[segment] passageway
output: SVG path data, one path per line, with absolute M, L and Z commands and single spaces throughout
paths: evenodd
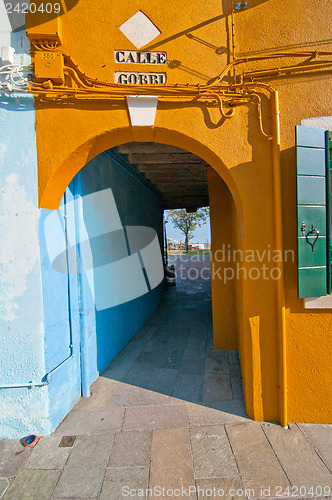
M 64 379 L 72 394 L 55 419 L 56 426 L 78 400 L 75 407 L 59 427 L 60 432 L 74 433 L 100 431 L 107 419 L 111 425 L 146 406 L 149 419 L 152 405 L 169 424 L 166 411 L 187 419 L 187 405 L 198 405 L 245 417 L 240 367 L 237 353 L 235 283 L 222 281 L 222 272 L 227 263 L 218 260 L 216 279 L 211 281 L 210 253 L 170 255 L 167 263 L 162 258 L 164 240 L 163 211 L 181 208 L 193 213 L 200 207 L 211 206 L 211 232 L 214 248 L 219 249 L 233 241 L 237 220 L 234 201 L 226 184 L 215 170 L 201 158 L 183 149 L 159 143 L 128 143 L 106 151 L 92 159 L 75 177 L 66 191 L 65 208 L 68 221 L 67 233 L 77 244 L 62 252 L 75 270 L 80 269 L 76 276 L 70 273 L 72 318 L 76 318 L 75 299 L 80 305 L 80 337 L 76 339 L 77 349 L 75 387 L 70 372 Z M 177 284 L 165 290 L 164 274 L 170 274 L 163 268 L 175 264 L 177 272 Z M 52 220 L 46 219 L 47 236 L 56 234 L 56 228 L 62 229 L 56 212 Z M 52 269 L 62 276 L 68 267 L 57 269 L 57 258 Z M 91 419 L 93 408 L 101 411 L 101 418 Z M 76 219 L 79 231 L 68 225 Z M 65 401 L 55 392 L 55 403 Z M 73 429 L 61 430 L 71 422 Z M 64 345 L 59 337 L 55 337 L 58 345 Z M 81 267 L 75 266 L 78 255 Z M 78 419 L 77 412 L 84 412 Z M 212 320 L 212 298 L 214 303 Z
M 175 264 L 177 272 L 177 285 L 168 288 L 160 306 L 91 387 L 92 397 L 85 399 L 81 399 L 57 430 L 59 434 L 98 432 L 122 425 L 124 429 L 143 429 L 187 425 L 188 419 L 206 418 L 218 423 L 219 419 L 228 422 L 246 416 L 239 363 L 237 351 L 213 350 L 213 338 L 211 314 L 210 255 L 195 256 L 183 255 L 171 255 L 169 260 Z

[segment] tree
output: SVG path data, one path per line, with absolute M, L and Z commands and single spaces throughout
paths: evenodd
M 188 248 L 189 242 L 193 237 L 194 230 L 198 227 L 200 227 L 205 224 L 207 219 L 209 215 L 209 207 L 204 207 L 199 209 L 195 212 L 188 212 L 184 209 L 171 210 L 167 211 L 167 220 L 171 220 L 175 228 L 177 228 L 184 233 L 185 237 L 185 249 L 188 253 Z

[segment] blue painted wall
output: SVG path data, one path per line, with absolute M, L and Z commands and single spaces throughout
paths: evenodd
M 48 386 L 50 426 L 53 430 L 66 415 L 81 395 L 88 395 L 90 386 L 148 318 L 159 304 L 163 294 L 163 283 L 139 297 L 116 306 L 98 309 L 96 305 L 96 292 L 107 296 L 107 282 L 104 289 L 103 277 L 85 268 L 84 254 L 87 241 L 91 247 L 93 267 L 101 260 L 106 263 L 113 258 L 118 239 L 92 238 L 96 228 L 108 227 L 111 218 L 116 227 L 141 226 L 152 228 L 157 232 L 160 245 L 162 249 L 162 209 L 160 197 L 154 193 L 139 179 L 120 165 L 117 160 L 104 153 L 87 164 L 77 175 L 67 189 L 59 210 L 55 212 L 40 210 L 40 247 L 43 293 L 45 344 L 45 362 L 46 372 L 51 374 L 51 381 Z M 102 202 L 103 193 L 113 198 L 112 213 L 106 210 Z M 112 296 L 116 296 L 119 283 L 111 283 Z M 69 249 L 65 255 L 66 244 Z M 64 259 L 59 260 L 60 253 Z
M 66 248 L 66 234 L 71 233 L 75 238 L 75 214 L 71 202 L 73 198 L 68 188 L 57 213 L 44 209 L 40 209 L 40 254 L 41 262 L 44 320 L 44 340 L 46 372 L 51 375 L 51 380 L 48 386 L 49 400 L 49 415 L 51 428 L 54 430 L 80 397 L 81 393 L 80 353 L 80 314 L 78 296 L 78 275 L 74 273 L 68 273 L 68 263 L 61 273 L 53 269 L 49 253 L 59 247 Z M 57 224 L 49 227 L 45 235 L 45 222 L 50 214 L 56 215 L 62 230 L 60 232 Z M 67 209 L 64 213 L 64 201 L 66 202 Z
M 80 206 L 85 197 L 111 190 L 121 227 L 138 226 L 153 228 L 157 233 L 162 248 L 162 208 L 160 198 L 138 179 L 107 154 L 101 154 L 85 166 L 67 189 L 59 211 L 38 210 L 38 190 L 34 103 L 29 95 L 0 97 L 0 202 L 1 206 L 0 293 L 0 385 L 40 383 L 41 387 L 0 388 L 0 438 L 19 438 L 31 433 L 46 435 L 51 433 L 79 399 L 82 391 L 87 393 L 90 385 L 122 349 L 159 304 L 163 294 L 163 283 L 136 298 L 112 307 L 97 309 L 91 286 L 91 276 L 79 265 L 80 245 L 74 245 L 75 251 L 59 271 L 51 257 L 61 245 L 64 249 L 68 239 L 75 244 L 79 240 Z M 95 212 L 83 212 L 83 223 L 93 228 L 112 215 L 97 206 Z M 94 259 L 99 255 L 98 245 L 94 244 Z M 114 291 L 120 284 L 115 282 L 111 284 Z M 99 249 L 105 253 L 105 241 Z
M 29 94 L 20 95 L 0 95 L 0 227 L 1 235 L 0 258 L 0 438 L 20 438 L 28 434 L 47 435 L 54 430 L 79 398 L 82 390 L 86 395 L 91 384 L 147 319 L 159 303 L 163 293 L 163 283 L 132 300 L 111 307 L 96 309 L 91 282 L 91 272 L 78 268 L 81 246 L 75 244 L 80 238 L 81 226 L 97 226 L 111 215 L 100 210 L 84 213 L 82 225 L 80 215 L 82 198 L 111 188 L 121 226 L 147 226 L 156 230 L 162 245 L 162 211 L 160 198 L 154 194 L 134 176 L 120 166 L 119 161 L 106 154 L 99 155 L 82 170 L 67 189 L 59 211 L 38 210 L 38 187 L 34 100 Z M 0 45 L 11 45 L 16 49 L 15 64 L 30 64 L 29 43 L 23 30 L 13 33 L 6 14 L 0 4 Z M 57 269 L 52 258 L 60 246 L 64 247 L 69 237 L 76 251 Z M 97 285 L 102 291 L 104 278 L 96 273 Z M 99 246 L 95 244 L 93 259 L 98 258 Z M 115 282 L 111 284 L 113 293 L 120 284 Z M 29 387 L 30 383 L 40 384 L 35 387 Z M 28 387 L 4 387 L 9 385 Z
M 35 121 L 33 97 L 0 96 L 0 203 L 1 209 L 0 224 L 1 228 L 0 271 L 0 385 L 11 384 L 23 384 L 31 382 L 41 382 L 46 372 L 44 352 L 44 335 L 38 229 L 38 195 L 36 141 L 34 126 Z M 22 437 L 28 433 L 48 434 L 52 428 L 48 415 L 48 390 L 46 386 L 39 388 L 24 388 L 0 389 L 0 438 Z
M 79 195 L 84 196 L 103 190 L 111 188 L 120 218 L 122 226 L 147 226 L 155 229 L 158 235 L 160 245 L 162 249 L 163 212 L 160 198 L 130 172 L 121 166 L 117 159 L 103 153 L 92 160 L 79 172 L 71 187 L 74 191 L 75 196 Z M 97 353 L 96 365 L 100 374 L 128 342 L 140 327 L 149 317 L 161 301 L 164 289 L 162 282 L 157 288 L 135 299 L 117 306 L 101 310 L 95 312 L 95 323 Z M 90 355 L 90 366 L 94 366 L 95 362 Z M 98 217 L 108 217 L 100 211 Z

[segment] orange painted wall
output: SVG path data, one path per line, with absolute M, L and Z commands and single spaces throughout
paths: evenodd
M 236 283 L 234 280 L 235 266 L 232 258 L 228 260 L 228 250 L 236 248 L 235 237 L 236 234 L 235 229 L 238 223 L 236 213 L 236 208 L 231 194 L 227 186 L 215 170 L 211 168 L 207 168 L 207 176 L 209 189 L 211 237 L 211 285 L 214 304 L 213 313 L 214 349 L 228 349 L 233 350 L 238 349 L 237 329 Z
M 43 102 L 36 100 L 36 115 L 40 200 L 41 206 L 53 209 L 57 208 L 63 192 L 71 179 L 89 160 L 105 149 L 131 141 L 153 141 L 175 145 L 201 156 L 223 179 L 234 199 L 236 221 L 233 238 L 238 248 L 257 251 L 261 254 L 269 248 L 273 249 L 275 216 L 273 206 L 272 161 L 272 144 L 260 131 L 256 105 L 247 104 L 237 108 L 233 119 L 220 119 L 220 112 L 201 103 L 159 102 L 154 127 L 134 128 L 130 126 L 128 112 L 124 101 L 78 101 L 69 103 Z M 80 0 L 77 6 L 62 17 L 63 49 L 71 55 L 85 73 L 93 77 L 112 81 L 115 69 L 114 49 L 135 49 L 117 28 L 140 8 L 162 30 L 158 38 L 143 50 L 166 50 L 169 61 L 166 71 L 169 83 L 205 83 L 219 73 L 232 57 L 230 1 L 204 0 L 171 0 L 164 9 L 154 0 L 132 0 L 131 5 L 103 0 Z M 296 295 L 296 261 L 285 263 L 285 277 L 287 320 L 287 352 L 289 421 L 332 422 L 332 410 L 328 403 L 332 398 L 330 333 L 332 324 L 332 314 L 328 311 L 306 311 Z M 247 410 L 250 416 L 259 420 L 278 420 L 280 413 L 278 402 L 278 383 L 276 285 L 275 280 L 238 279 L 235 284 L 237 337 L 240 354 Z M 248 10 L 235 14 L 235 54 L 256 54 L 276 50 L 332 50 L 332 45 L 327 40 L 331 22 L 327 0 L 296 0 L 290 3 L 285 0 L 250 0 Z M 305 118 L 330 115 L 330 72 L 285 78 L 272 78 L 269 82 L 280 93 L 280 107 L 284 248 L 296 251 L 296 210 L 294 128 Z M 223 293 L 220 287 L 214 286 L 214 331 L 223 331 L 222 318 L 218 311 L 218 299 Z M 212 227 L 216 226 L 223 216 L 222 205 L 218 209 L 217 186 L 210 184 L 214 211 Z M 268 99 L 263 99 L 263 125 L 267 133 L 271 132 L 271 117 Z M 247 64 L 246 69 L 277 67 L 286 61 L 278 60 Z M 222 245 L 224 236 L 215 229 L 213 246 Z M 254 263 L 244 262 L 243 266 L 248 272 Z M 234 318 L 228 317 L 229 327 L 234 328 Z M 222 346 L 222 340 L 216 334 L 216 346 Z M 263 258 L 261 263 L 272 266 L 268 258 Z M 238 67 L 237 75 L 245 68 Z M 235 346 L 234 338 L 228 341 Z

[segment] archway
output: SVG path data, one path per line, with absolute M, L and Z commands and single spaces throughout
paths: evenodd
M 90 161 L 99 154 L 114 147 L 131 142 L 154 142 L 176 147 L 180 148 L 196 155 L 215 169 L 226 184 L 234 199 L 239 219 L 242 221 L 243 217 L 243 212 L 241 198 L 235 182 L 229 170 L 223 162 L 220 157 L 207 146 L 195 139 L 182 133 L 168 129 L 144 127 L 125 127 L 108 131 L 99 135 L 92 137 L 69 154 L 50 176 L 39 179 L 39 192 L 40 206 L 43 208 L 54 209 L 58 208 L 63 195 L 66 188 L 75 175 Z
M 74 178 L 69 187 L 73 201 L 74 217 L 84 219 L 78 222 L 78 233 L 85 234 L 85 240 L 79 235 L 78 252 L 83 259 L 90 260 L 91 266 L 83 262 L 86 273 L 80 280 L 80 295 L 79 300 L 81 304 L 81 336 L 85 344 L 81 361 L 81 370 L 84 378 L 82 382 L 83 394 L 87 395 L 89 386 L 98 375 L 146 320 L 160 301 L 161 283 L 149 288 L 148 293 L 132 295 L 131 300 L 114 304 L 108 302 L 105 306 L 105 298 L 101 299 L 103 306 L 97 310 L 96 301 L 100 290 L 105 291 L 104 269 L 105 263 L 105 241 L 107 245 L 115 243 L 110 237 L 101 244 L 101 230 L 96 232 L 96 227 L 101 226 L 105 234 L 116 233 L 123 243 L 117 243 L 117 248 L 112 250 L 111 262 L 123 260 L 122 252 L 126 245 L 131 246 L 128 230 L 130 226 L 153 227 L 156 233 L 162 229 L 162 225 L 158 225 L 159 214 L 151 223 L 151 214 L 159 210 L 156 205 L 157 192 L 132 170 L 132 166 L 124 165 L 125 160 L 120 158 L 118 153 L 111 149 L 93 157 Z M 229 189 L 214 168 L 208 165 L 206 182 L 209 186 L 210 197 L 212 202 L 212 251 L 232 246 L 240 237 L 242 224 L 239 220 L 235 201 Z M 237 349 L 237 317 L 239 316 L 235 283 L 223 278 L 224 268 L 233 266 L 231 262 L 223 262 L 219 257 L 215 263 L 218 267 L 214 274 L 213 292 L 215 340 L 215 348 Z M 149 214 L 150 222 L 141 217 L 144 211 L 143 205 L 139 203 L 135 194 L 138 184 L 153 200 L 153 210 L 149 205 L 145 211 L 145 216 Z M 106 330 L 107 323 L 109 328 L 118 330 L 119 335 L 110 342 Z M 129 177 L 135 180 L 136 186 L 126 191 Z M 103 267 L 103 272 L 94 276 L 90 268 Z M 130 325 L 124 328 L 118 326 L 129 318 Z M 142 267 L 144 276 L 149 273 L 145 263 Z M 142 251 L 142 240 L 136 246 L 136 251 Z M 111 227 L 107 221 L 109 214 L 113 221 Z M 123 176 L 122 169 L 126 170 L 127 182 Z M 117 211 L 119 217 L 115 216 L 109 211 Z M 128 273 L 123 273 L 122 278 L 128 278 Z M 100 253 L 104 256 L 99 264 Z M 87 239 L 90 243 L 86 253 Z M 77 202 L 81 213 L 77 213 Z M 181 154 L 187 153 L 181 148 Z M 141 199 L 148 200 L 141 194 Z M 104 218 L 106 222 L 99 222 Z M 89 355 L 84 357 L 88 351 Z M 132 237 L 137 238 L 137 234 Z

